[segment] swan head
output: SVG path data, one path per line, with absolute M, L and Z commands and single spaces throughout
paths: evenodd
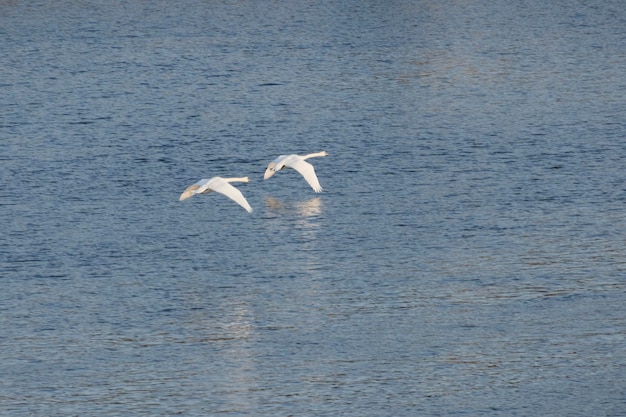
M 180 201 L 182 201 L 187 199 L 193 196 L 200 187 L 197 183 L 190 186 L 180 195 L 179 200 Z
M 193 191 L 189 191 L 185 190 L 181 195 L 180 194 L 179 201 L 187 200 L 185 199 L 187 199 L 194 195 Z
M 276 164 L 274 162 L 270 162 L 266 170 L 265 169 L 264 178 L 265 180 L 271 177 L 275 174 L 276 170 L 275 169 Z

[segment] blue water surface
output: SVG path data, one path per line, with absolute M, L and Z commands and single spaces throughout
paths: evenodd
M 13 416 L 206 415 L 259 416 L 620 416 L 626 414 L 626 30 L 626 11 L 621 1 L 327 1 L 82 1 L 0 1 L 0 284 L 0 414 Z M 330 156 L 311 159 L 325 192 L 317 195 L 293 169 L 263 180 L 264 167 L 279 154 L 324 151 Z M 236 184 L 254 209 L 251 214 L 215 192 L 178 202 L 179 193 L 198 179 L 249 176 L 252 182 Z

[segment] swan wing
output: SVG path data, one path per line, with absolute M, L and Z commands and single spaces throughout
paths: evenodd
M 285 165 L 289 166 L 299 172 L 313 189 L 317 193 L 321 192 L 322 188 L 319 182 L 314 169 L 312 165 L 301 158 L 289 160 Z
M 214 191 L 222 194 L 228 197 L 234 201 L 249 212 L 252 212 L 252 209 L 246 199 L 240 191 L 228 182 L 222 178 L 217 177 L 210 180 L 207 185 L 210 189 Z

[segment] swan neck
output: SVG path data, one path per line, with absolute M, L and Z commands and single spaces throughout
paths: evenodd
M 236 177 L 232 178 L 225 178 L 226 181 L 230 183 L 231 182 L 249 182 L 249 178 L 247 177 Z
M 326 152 L 322 151 L 322 152 L 313 153 L 309 154 L 303 156 L 303 159 L 307 159 L 309 158 L 322 156 L 326 156 Z

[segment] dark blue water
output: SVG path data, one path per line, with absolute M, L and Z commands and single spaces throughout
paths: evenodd
M 14 416 L 190 415 L 301 416 L 527 415 L 614 416 L 626 415 L 626 11 L 621 1 L 274 1 L 109 1 L 0 2 L 0 283 L 0 414 Z M 317 196 L 296 172 L 281 172 L 263 182 L 264 167 L 279 154 L 324 151 L 330 156 L 312 159 L 325 192 Z M 179 194 L 197 179 L 250 176 L 251 183 L 237 185 L 255 210 L 250 214 L 223 196 L 210 193 L 179 203 Z

